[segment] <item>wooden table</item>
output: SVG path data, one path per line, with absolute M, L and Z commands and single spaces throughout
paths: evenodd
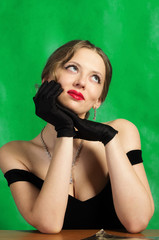
M 35 230 L 36 231 L 28 231 L 4 230 L 0 230 L 0 239 L 7 240 L 29 240 L 27 239 L 34 240 L 34 239 L 39 240 L 80 240 L 87 237 L 94 235 L 95 233 L 99 231 L 100 230 L 63 230 L 58 234 L 43 234 Z M 127 237 L 131 237 L 135 238 L 133 240 L 138 237 L 142 237 L 141 239 L 145 237 L 158 237 L 158 238 L 155 239 L 159 239 L 159 234 L 159 230 L 144 230 L 143 232 L 136 234 L 130 234 L 125 232 L 113 231 L 105 230 L 107 233 L 119 236 Z

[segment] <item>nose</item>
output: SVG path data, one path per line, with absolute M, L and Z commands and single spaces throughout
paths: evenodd
M 83 88 L 84 89 L 86 85 L 86 77 L 82 75 L 81 75 L 77 77 L 73 84 L 75 87 L 79 88 Z

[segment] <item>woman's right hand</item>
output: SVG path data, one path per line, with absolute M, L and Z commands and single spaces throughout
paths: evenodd
M 70 116 L 69 116 L 58 108 L 57 105 L 57 97 L 62 93 L 63 89 L 62 89 L 60 84 L 52 80 L 51 82 L 46 81 L 41 85 L 37 93 L 33 99 L 35 104 L 36 110 L 36 115 L 51 124 L 54 125 L 55 129 L 57 132 L 57 137 L 71 137 L 75 136 L 74 124 Z

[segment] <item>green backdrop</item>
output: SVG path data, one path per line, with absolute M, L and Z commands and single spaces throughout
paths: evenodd
M 74 39 L 88 39 L 101 48 L 106 52 L 110 59 L 113 67 L 113 77 L 108 96 L 105 102 L 97 112 L 97 121 L 107 121 L 119 118 L 124 118 L 132 122 L 137 126 L 140 133 L 141 139 L 144 163 L 150 185 L 155 203 L 155 213 L 147 228 L 159 228 L 159 209 L 158 205 L 159 193 L 158 183 L 159 179 L 158 171 L 159 149 L 158 145 L 159 133 L 158 123 L 159 117 L 158 105 L 159 87 L 158 77 L 159 73 L 158 61 L 159 57 L 159 1 L 153 0 L 102 0 L 98 1 L 86 0 L 47 0 L 43 1 L 35 0 L 9 0 L 7 1 L 0 1 L 0 85 L 0 147 L 11 140 L 29 140 L 35 137 L 41 130 L 44 124 L 34 113 L 34 106 L 32 98 L 35 94 L 35 84 L 40 84 L 40 75 L 46 61 L 50 54 L 58 47 L 68 41 Z M 0 229 L 32 229 L 21 216 L 16 208 L 9 189 L 1 171 L 0 174 Z

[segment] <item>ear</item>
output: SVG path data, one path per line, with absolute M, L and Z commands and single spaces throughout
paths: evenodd
M 97 110 L 100 106 L 102 102 L 101 103 L 101 98 L 99 98 L 93 106 L 93 110 L 94 109 L 96 108 Z

